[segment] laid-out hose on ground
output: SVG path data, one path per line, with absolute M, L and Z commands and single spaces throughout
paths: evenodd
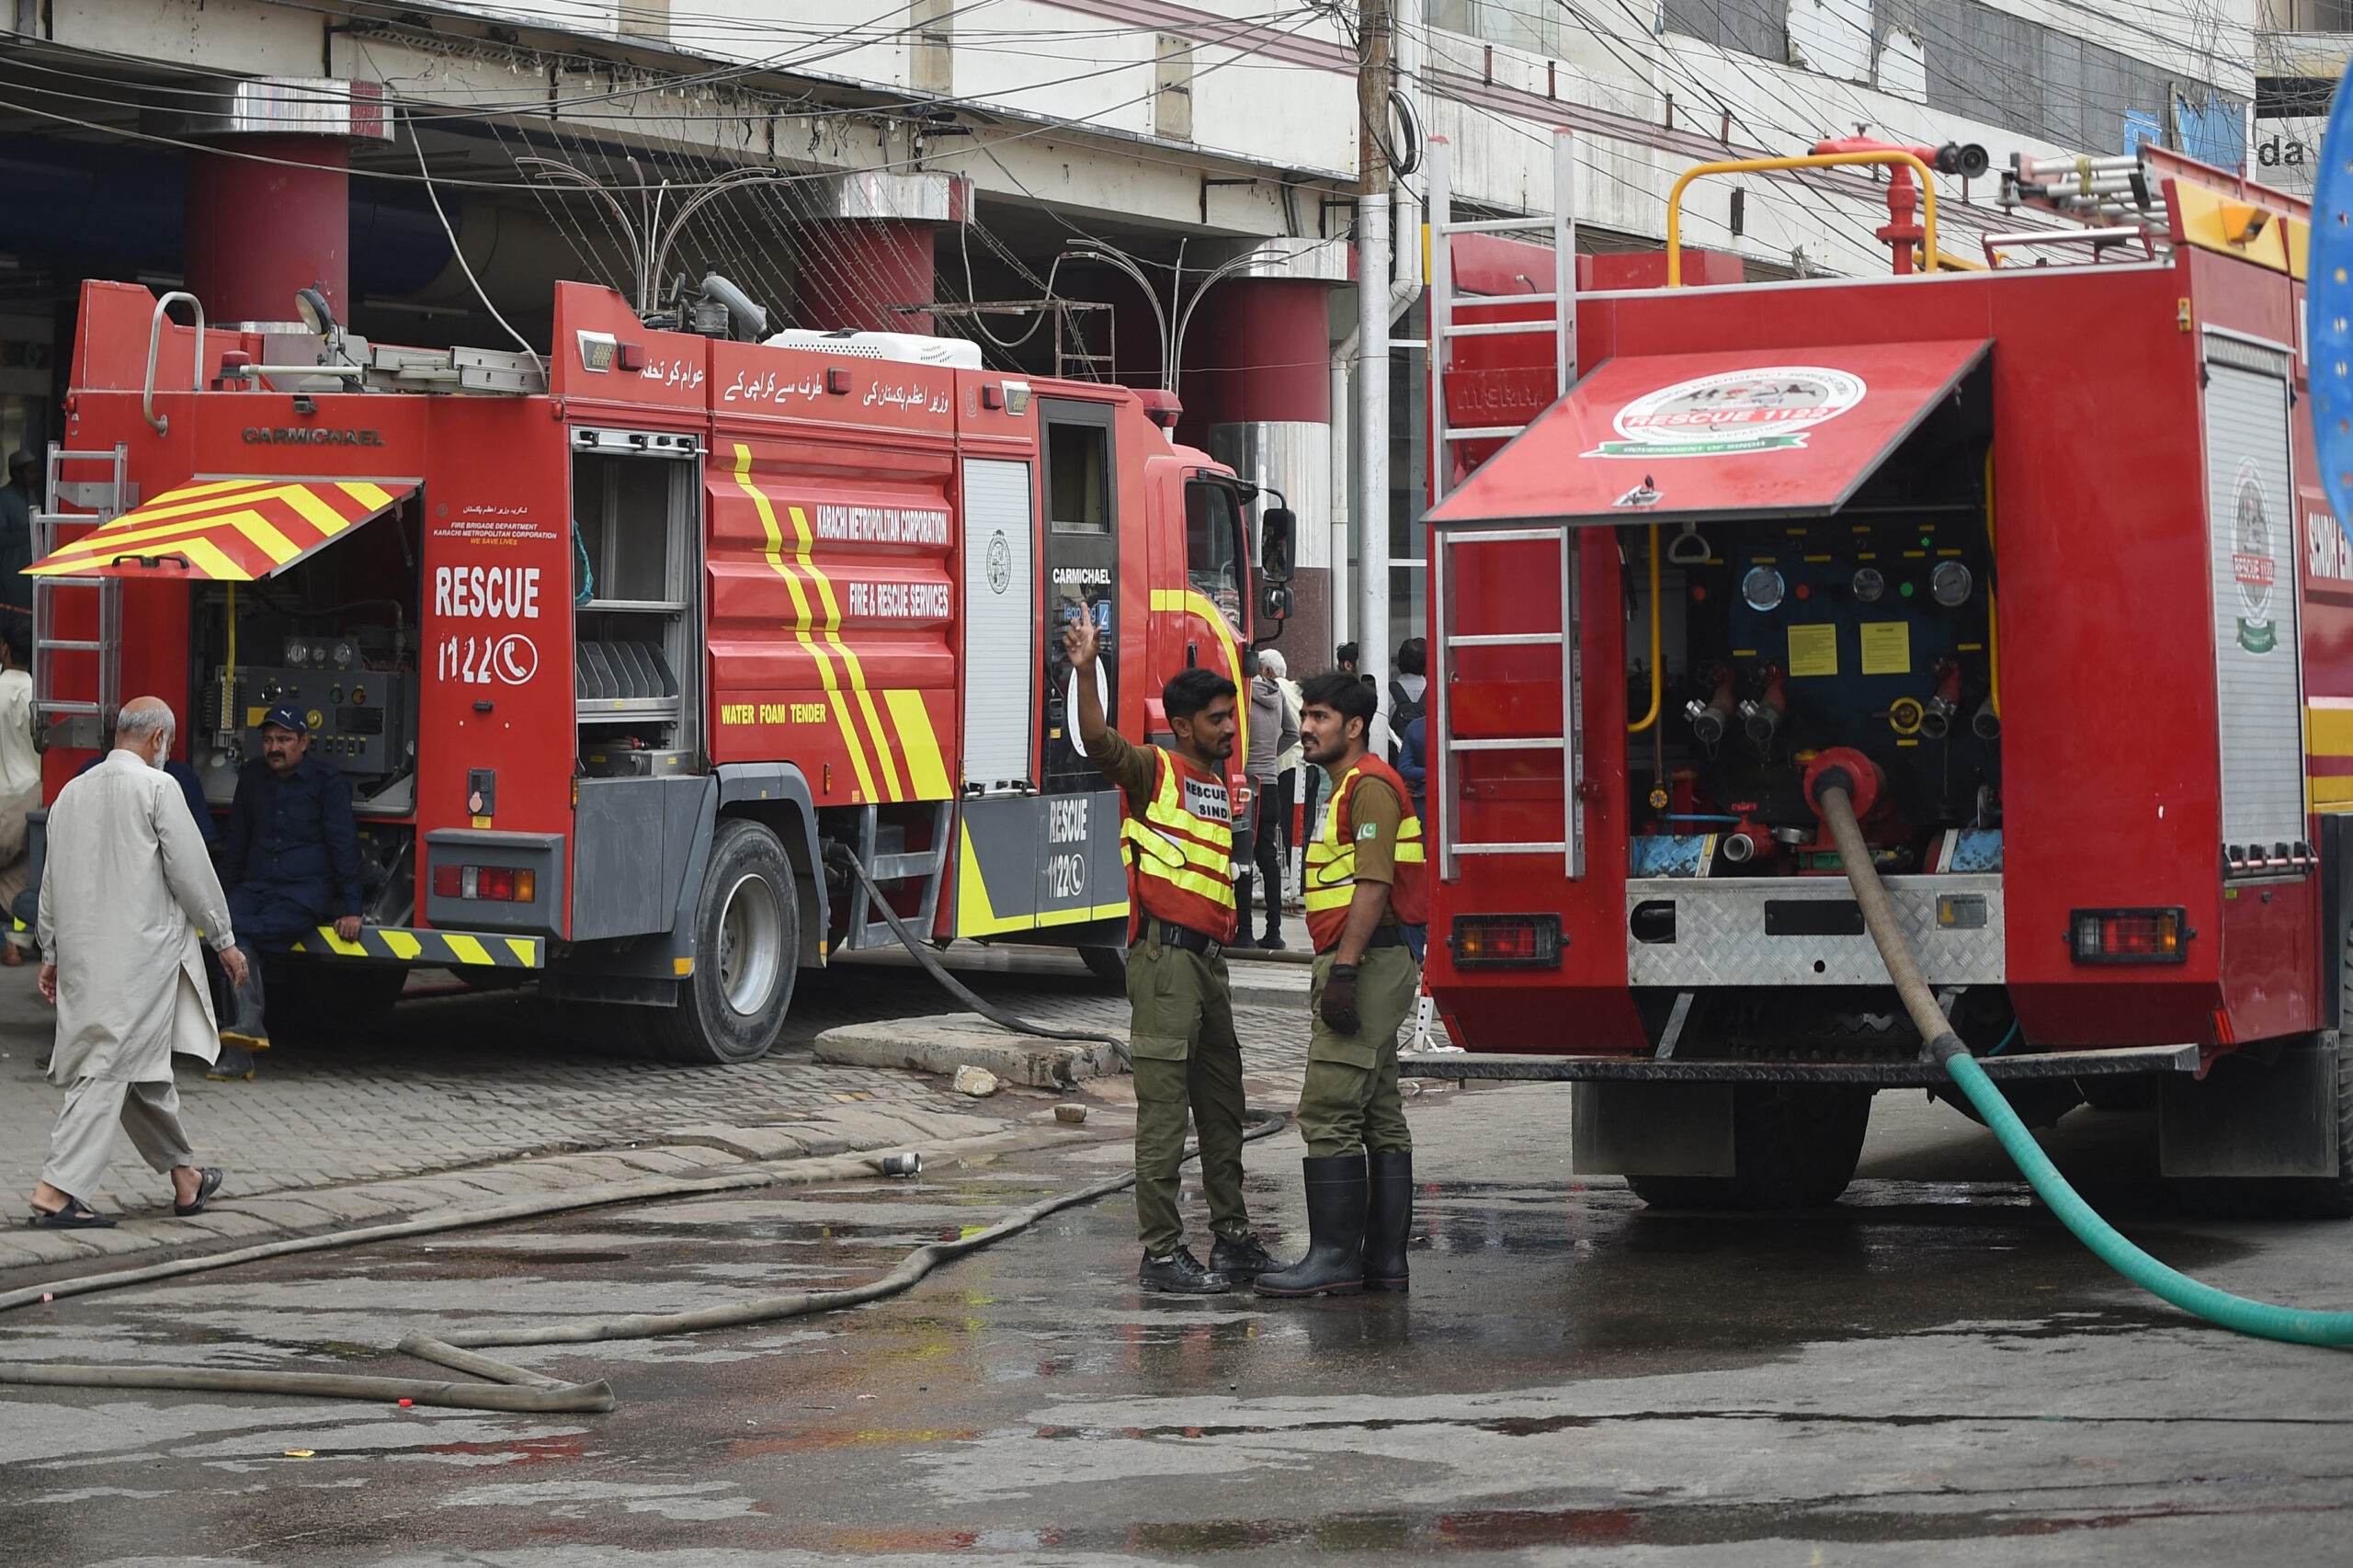
M 983 1017 L 1009 1030 L 1051 1040 L 1110 1044 L 1123 1062 L 1131 1061 L 1126 1040 L 1113 1035 L 1082 1030 L 1063 1030 L 1029 1022 L 1001 1009 L 964 986 L 939 962 L 935 955 L 904 923 L 858 856 L 847 846 L 836 842 L 828 852 L 828 862 L 857 877 L 866 889 L 870 904 L 881 913 L 898 939 L 932 978 L 952 995 Z
M 917 1247 L 877 1281 L 839 1290 L 796 1292 L 685 1312 L 582 1321 L 527 1330 L 460 1332 L 440 1338 L 412 1331 L 396 1349 L 489 1381 L 479 1383 L 304 1372 L 129 1365 L 0 1364 L 0 1384 L 281 1394 L 527 1414 L 610 1412 L 616 1403 L 608 1382 L 570 1383 L 473 1353 L 464 1346 L 577 1343 L 663 1335 L 813 1314 L 904 1292 L 943 1264 L 1020 1233 L 1046 1215 L 1120 1191 L 1136 1180 L 1132 1170 L 1012 1212 L 970 1235 Z M 608 1186 L 494 1207 L 456 1216 L 365 1227 L 33 1287 L 0 1296 L 0 1310 L 59 1297 L 153 1281 L 289 1254 L 324 1250 L 635 1200 L 877 1176 L 887 1154 L 878 1154 L 803 1164 L 782 1172 L 745 1172 L 708 1178 L 664 1178 Z M 1270 1135 L 1287 1124 L 1283 1113 L 1252 1108 L 1245 1142 Z M 1184 1158 L 1197 1157 L 1198 1144 L 1188 1144 Z
M 2244 1335 L 2326 1347 L 2353 1345 L 2353 1312 L 2304 1312 L 2238 1297 L 2190 1278 L 2148 1255 L 2106 1222 L 2062 1176 L 1953 1029 L 1934 999 L 1872 863 L 1847 788 L 1824 780 L 1815 786 L 1815 803 L 1836 845 L 1849 884 L 1906 1012 L 1932 1054 L 1963 1092 L 2045 1205 L 2096 1256 L 2132 1282 L 2186 1312 Z

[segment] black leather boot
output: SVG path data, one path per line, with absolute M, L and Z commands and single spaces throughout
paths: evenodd
M 1373 1153 L 1369 1157 L 1369 1193 L 1363 1258 L 1364 1284 L 1368 1290 L 1406 1291 L 1409 1287 L 1407 1250 L 1412 1222 L 1412 1153 L 1408 1152 Z
M 1239 949 L 1249 949 L 1257 946 L 1252 931 L 1252 908 L 1254 893 L 1254 874 L 1245 870 L 1237 876 L 1235 883 L 1236 892 L 1237 922 L 1235 937 L 1227 946 Z
M 1275 1297 L 1355 1294 L 1364 1287 L 1363 1252 L 1368 1197 L 1365 1155 L 1359 1154 L 1302 1160 L 1311 1238 L 1308 1255 L 1291 1268 L 1258 1276 L 1253 1285 L 1258 1294 Z

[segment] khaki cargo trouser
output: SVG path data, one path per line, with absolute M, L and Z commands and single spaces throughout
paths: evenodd
M 1398 1032 L 1415 1009 L 1420 984 L 1419 969 L 1404 946 L 1370 948 L 1358 967 L 1358 1031 L 1342 1035 L 1323 1020 L 1320 1004 L 1335 960 L 1329 950 L 1314 958 L 1310 1006 L 1313 1023 L 1307 1069 L 1298 1108 L 1298 1120 L 1311 1157 L 1326 1158 L 1356 1153 L 1408 1152 L 1413 1147 L 1399 1092 Z
M 1239 1241 L 1251 1232 L 1242 1184 L 1244 1094 L 1239 1044 L 1233 1020 L 1229 975 L 1223 960 L 1162 944 L 1155 926 L 1142 933 L 1127 955 L 1126 981 L 1131 1009 L 1130 1047 L 1138 1104 L 1134 1149 L 1139 1235 L 1147 1256 L 1166 1256 L 1185 1236 L 1176 1199 L 1188 1114 L 1199 1143 L 1200 1182 L 1216 1237 Z

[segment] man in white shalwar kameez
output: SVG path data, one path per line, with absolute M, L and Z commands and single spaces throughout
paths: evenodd
M 179 785 L 161 768 L 174 738 L 174 715 L 161 699 L 144 696 L 126 705 L 119 716 L 116 750 L 63 789 L 51 808 L 39 904 L 41 994 L 59 1008 L 50 1079 L 68 1092 L 53 1132 L 51 1156 L 33 1196 L 35 1226 L 64 1228 L 111 1225 L 91 1204 L 108 1165 L 118 1122 L 149 1165 L 172 1177 L 176 1214 L 199 1213 L 222 1184 L 220 1170 L 198 1167 L 180 1120 L 171 1058 L 176 1050 L 212 1061 L 219 1045 L 198 933 L 217 950 L 232 982 L 243 983 L 244 956 L 236 949 L 225 897 Z

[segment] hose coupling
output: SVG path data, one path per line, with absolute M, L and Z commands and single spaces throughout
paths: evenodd
M 1947 1064 L 1955 1057 L 1972 1055 L 1965 1042 L 1954 1032 L 1948 1029 L 1927 1042 L 1926 1049 L 1927 1054 L 1940 1066 Z

